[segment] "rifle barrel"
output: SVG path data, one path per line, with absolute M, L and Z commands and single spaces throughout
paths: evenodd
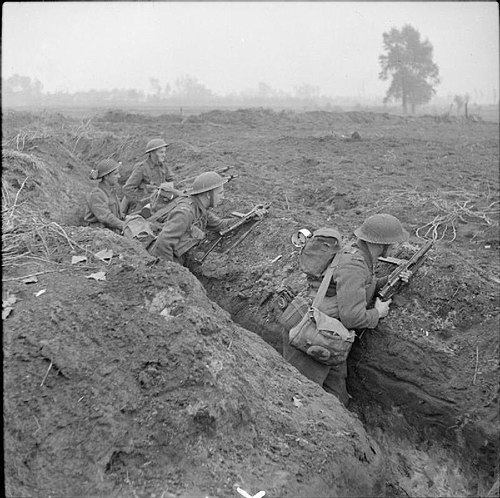
M 255 216 L 255 213 L 258 207 L 254 207 L 252 210 L 247 213 L 238 221 L 233 225 L 224 230 L 223 230 L 219 232 L 221 236 L 224 236 L 233 231 L 237 228 L 244 224 Z M 268 209 L 272 203 L 268 203 L 263 206 L 263 209 Z

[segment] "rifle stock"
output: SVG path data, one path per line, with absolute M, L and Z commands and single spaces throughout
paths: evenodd
M 422 265 L 426 258 L 428 252 L 433 245 L 434 241 L 431 240 L 426 242 L 409 260 L 401 264 L 390 274 L 387 282 L 378 293 L 378 297 L 383 301 L 386 301 L 393 296 L 403 283 L 400 279 L 400 276 L 403 271 L 410 270 L 414 274 Z

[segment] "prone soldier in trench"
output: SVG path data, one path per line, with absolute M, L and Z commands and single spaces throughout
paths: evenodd
M 356 243 L 341 250 L 337 256 L 338 260 L 325 296 L 317 308 L 327 315 L 338 319 L 348 329 L 359 333 L 363 330 L 376 328 L 380 319 L 388 316 L 391 300 L 383 301 L 377 297 L 372 308 L 371 304 L 377 291 L 385 285 L 387 277 L 376 279 L 375 274 L 375 266 L 379 257 L 385 257 L 393 244 L 408 240 L 408 234 L 397 218 L 388 214 L 376 214 L 366 219 L 362 225 L 353 232 L 357 238 Z M 317 361 L 311 356 L 289 344 L 289 329 L 283 332 L 283 357 L 304 375 L 321 386 L 328 392 L 335 395 L 347 407 L 350 397 L 346 389 L 347 366 L 346 360 L 335 366 L 326 365 Z M 321 281 L 309 281 L 308 296 L 313 299 L 316 295 Z M 400 274 L 401 281 L 407 282 L 413 272 L 407 270 Z
M 188 267 L 191 262 L 190 251 L 205 239 L 205 230 L 220 232 L 234 225 L 234 219 L 229 218 L 225 219 L 219 217 L 211 210 L 222 204 L 224 197 L 224 185 L 228 180 L 212 170 L 198 175 L 193 182 L 191 191 L 189 195 L 180 196 L 173 200 L 173 206 L 163 223 L 163 227 L 156 240 L 149 250 L 151 254 L 161 259 L 172 261 Z M 254 212 L 255 216 L 260 219 L 266 214 L 264 206 L 258 205 Z
M 152 194 L 162 186 L 170 188 L 162 188 L 162 195 L 168 198 L 165 200 L 171 200 L 181 194 L 174 188 L 173 183 L 174 176 L 166 161 L 166 153 L 168 145 L 163 139 L 156 138 L 149 141 L 146 147 L 145 154 L 147 154 L 146 159 L 136 164 L 130 176 L 126 182 L 123 188 L 124 197 L 122 201 L 122 211 L 126 214 L 140 211 L 143 206 L 149 203 Z

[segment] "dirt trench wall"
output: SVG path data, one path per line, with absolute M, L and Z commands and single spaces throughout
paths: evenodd
M 211 298 L 233 315 L 234 320 L 257 333 L 279 351 L 279 329 L 270 310 L 271 295 L 298 270 L 290 235 L 298 228 L 336 227 L 348 237 L 369 213 L 387 212 L 400 218 L 411 235 L 410 244 L 416 247 L 434 234 L 439 239 L 432 254 L 387 320 L 387 330 L 372 335 L 365 334 L 353 347 L 350 369 L 349 386 L 364 422 L 377 426 L 383 419 L 371 419 L 369 407 L 374 403 L 402 414 L 419 425 L 423 438 L 433 428 L 457 451 L 466 450 L 468 459 L 490 476 L 498 468 L 498 124 L 439 121 L 430 116 L 407 118 L 372 113 L 275 112 L 267 110 L 214 111 L 180 120 L 179 116 L 158 117 L 111 112 L 82 122 L 61 115 L 8 114 L 3 117 L 3 187 L 12 201 L 16 195 L 29 223 L 32 213 L 42 213 L 65 228 L 75 224 L 83 197 L 94 185 L 87 179 L 91 165 L 109 155 L 123 162 L 124 171 L 143 158 L 143 147 L 155 135 L 170 141 L 167 158 L 179 180 L 219 166 L 238 176 L 226 186 L 226 199 L 218 214 L 249 211 L 257 202 L 273 202 L 269 214 L 244 242 L 224 255 L 234 238 L 221 244 L 203 264 L 201 278 Z M 9 317 L 15 352 L 7 359 L 15 374 L 8 382 L 18 398 L 9 401 L 22 418 L 11 417 L 14 424 L 6 437 L 15 465 L 9 468 L 12 483 L 27 492 L 39 483 L 64 487 L 63 477 L 49 459 L 71 470 L 71 458 L 92 462 L 80 482 L 76 473 L 72 484 L 81 486 L 87 477 L 95 488 L 133 494 L 127 471 L 134 486 L 155 478 L 160 497 L 166 481 L 170 489 L 207 490 L 202 479 L 226 491 L 240 469 L 256 468 L 255 486 L 267 470 L 260 473 L 259 458 L 283 467 L 270 479 L 269 489 L 306 490 L 308 483 L 320 495 L 330 486 L 344 485 L 330 473 L 325 477 L 322 460 L 287 472 L 290 455 L 306 463 L 315 452 L 337 455 L 319 443 L 311 445 L 308 429 L 286 432 L 290 418 L 271 426 L 275 446 L 266 446 L 268 417 L 294 417 L 294 410 L 302 417 L 299 405 L 290 407 L 288 395 L 298 386 L 309 393 L 312 387 L 275 357 L 261 351 L 262 342 L 247 332 L 237 332 L 232 343 L 227 327 L 240 330 L 228 322 L 207 340 L 195 322 L 181 322 L 201 340 L 201 353 L 186 345 L 188 356 L 180 367 L 170 356 L 166 364 L 159 358 L 176 336 L 155 313 L 133 315 L 143 298 L 152 299 L 145 287 L 152 286 L 159 291 L 163 285 L 171 286 L 165 274 L 155 287 L 154 275 L 126 250 L 129 268 L 116 273 L 124 299 L 116 304 L 112 292 L 99 292 L 103 287 L 115 289 L 109 282 L 96 282 L 97 290 L 78 276 L 81 270 L 68 270 L 68 245 L 54 224 L 26 233 L 35 241 L 31 248 L 38 258 L 35 272 L 61 264 L 64 272 L 42 277 L 36 290 L 44 290 L 45 281 L 63 289 L 36 298 L 28 285 L 8 285 L 23 298 L 17 311 L 31 313 L 31 320 L 24 320 L 18 312 Z M 262 425 L 263 433 L 257 439 L 257 453 L 246 452 L 240 446 L 235 457 L 217 434 L 211 446 L 215 416 L 211 413 L 226 413 L 208 402 L 208 412 L 201 410 L 197 425 L 189 425 L 197 412 L 187 413 L 190 397 L 214 389 L 240 400 L 248 385 L 243 379 L 251 371 L 258 381 L 252 380 L 248 403 L 257 403 L 251 423 L 242 432 L 248 450 L 254 440 L 254 427 Z M 117 359 L 125 354 L 127 380 L 99 374 L 100 365 L 93 365 L 95 374 L 75 363 L 77 378 L 87 382 L 81 392 L 74 388 L 71 361 L 51 370 L 42 387 L 42 378 L 53 359 L 41 341 L 62 337 L 61 351 L 71 351 L 71 337 L 85 331 L 79 347 L 90 356 L 124 367 Z M 164 408 L 183 415 L 181 432 L 196 427 L 201 443 L 192 434 L 185 439 L 202 455 L 195 468 L 202 469 L 198 482 L 190 481 L 187 473 L 163 455 L 176 438 L 163 438 L 157 426 L 169 427 Z M 208 347 L 207 355 L 223 362 L 225 349 L 237 369 L 237 391 L 202 378 L 207 373 L 203 348 Z M 152 443 L 140 443 L 140 455 L 127 444 L 114 448 L 107 438 L 101 416 L 88 420 L 95 404 L 101 413 L 110 413 L 112 431 L 138 433 Z M 176 388 L 189 379 L 188 367 L 197 364 L 193 390 L 185 399 L 157 387 L 172 378 Z M 83 236 L 82 247 L 111 245 L 118 254 L 121 242 L 101 237 L 101 230 Z M 84 311 L 67 306 L 46 318 L 48 297 L 64 301 L 71 296 Z M 264 399 L 256 385 L 261 382 L 261 357 L 276 370 L 282 385 L 263 377 Z M 110 392 L 120 385 L 117 402 L 128 399 L 129 391 L 139 398 L 124 413 L 115 409 Z M 61 439 L 54 421 L 61 418 L 52 405 L 61 405 L 71 421 Z M 109 312 L 121 325 L 118 331 L 99 323 Z M 230 386 L 236 381 L 223 367 L 221 378 Z M 103 438 L 110 453 L 88 442 Z M 235 343 L 253 356 L 235 357 Z M 46 389 L 56 380 L 56 390 L 64 386 L 62 397 Z M 141 294 L 138 300 L 125 275 L 129 275 Z M 450 220 L 426 231 L 430 220 Z M 67 433 L 76 454 L 64 446 Z M 98 467 L 104 484 L 92 480 Z M 322 403 L 327 402 L 320 388 L 313 386 Z M 337 428 L 328 423 L 325 431 L 337 435 Z M 227 482 L 221 483 L 215 476 L 220 469 Z M 12 265 L 8 270 L 17 274 L 23 268 Z M 288 397 L 277 400 L 268 390 Z M 52 237 L 40 240 L 46 228 Z M 68 282 L 82 286 L 79 294 Z M 60 247 L 54 249 L 52 242 L 59 237 Z M 349 139 L 355 129 L 360 140 Z M 34 327 L 41 315 L 43 328 Z M 274 440 L 285 429 L 285 439 Z M 264 406 L 274 406 L 271 416 Z
M 392 312 L 394 318 L 380 324 L 376 330 L 368 330 L 357 339 L 348 360 L 348 389 L 353 398 L 351 409 L 355 410 L 371 428 L 382 427 L 387 430 L 394 430 L 389 421 L 385 421 L 383 416 L 375 416 L 372 407 L 377 406 L 387 413 L 397 413 L 405 419 L 401 426 L 410 428 L 415 442 L 433 440 L 438 441 L 457 455 L 470 475 L 478 473 L 490 484 L 495 477 L 499 462 L 498 430 L 499 426 L 497 380 L 496 371 L 487 369 L 498 357 L 498 340 L 492 343 L 490 339 L 498 328 L 498 316 L 494 315 L 479 326 L 465 325 L 467 329 L 449 332 L 450 336 L 458 333 L 460 337 L 446 346 L 435 342 L 423 341 L 401 325 L 401 309 L 395 302 Z M 205 278 L 204 283 L 212 299 L 228 311 L 236 322 L 259 335 L 280 353 L 282 349 L 281 340 L 282 328 L 273 312 L 273 296 L 267 297 L 265 293 L 251 296 L 233 289 L 231 294 L 227 293 L 227 281 L 223 285 L 216 279 Z M 395 300 L 404 306 L 409 295 L 418 295 L 422 282 L 422 278 Z M 475 367 L 474 348 L 475 344 L 481 352 L 481 363 L 484 367 L 480 381 Z M 469 349 L 472 357 L 465 365 L 463 358 L 464 349 Z
M 364 338 L 353 351 L 350 361 L 350 379 L 349 386 L 352 394 L 367 407 L 363 410 L 367 414 L 371 402 L 390 410 L 397 410 L 404 415 L 408 423 L 419 430 L 421 441 L 437 438 L 447 446 L 456 449 L 463 461 L 468 463 L 469 467 L 493 479 L 498 466 L 499 445 L 498 436 L 499 419 L 498 410 L 498 396 L 493 395 L 495 378 L 487 379 L 488 388 L 474 384 L 474 370 L 467 369 L 469 374 L 461 377 L 456 375 L 456 371 L 464 367 L 462 360 L 449 351 L 438 352 L 406 337 L 402 337 L 389 328 L 384 328 Z M 467 331 L 473 338 L 480 335 L 482 327 L 498 327 L 498 320 L 491 320 L 477 329 Z M 499 352 L 493 346 L 486 361 L 493 359 Z M 471 403 L 471 397 L 463 395 L 471 391 L 475 403 Z
M 19 281 L 8 282 L 7 290 L 18 297 L 14 309 L 4 325 L 4 415 L 6 495 L 10 496 L 57 495 L 156 496 L 233 496 L 236 488 L 265 490 L 272 496 L 383 496 L 384 464 L 378 446 L 367 436 L 359 420 L 343 408 L 338 401 L 301 376 L 261 339 L 231 322 L 229 315 L 208 299 L 202 286 L 187 270 L 174 264 L 148 265 L 124 251 L 120 257 L 119 237 L 111 234 L 94 243 L 93 250 L 113 246 L 116 257 L 101 268 L 106 274 L 106 281 L 87 279 L 88 271 L 46 273 L 31 287 Z M 70 236 L 76 241 L 88 240 L 90 229 L 74 229 Z M 38 297 L 34 295 L 41 287 L 47 291 Z

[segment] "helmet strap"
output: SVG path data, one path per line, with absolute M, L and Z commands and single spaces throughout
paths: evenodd
M 211 190 L 208 192 L 209 196 L 209 207 L 215 207 L 214 202 L 214 190 Z
M 198 201 L 205 209 L 211 206 L 211 204 L 212 200 L 210 196 L 210 192 L 202 192 L 204 193 L 196 194 L 195 196 L 198 200 Z
M 383 257 L 387 257 L 389 249 L 391 245 L 392 244 L 382 244 L 383 246 L 383 248 L 381 256 Z
M 149 155 L 153 164 L 155 165 L 159 164 L 159 160 L 157 154 L 156 155 L 156 150 L 149 152 Z

